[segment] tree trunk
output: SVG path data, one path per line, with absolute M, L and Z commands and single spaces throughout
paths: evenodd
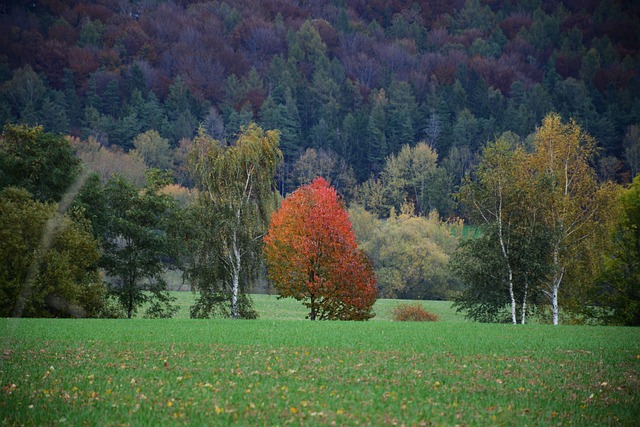
M 239 250 L 237 242 L 237 235 L 235 230 L 233 236 L 232 272 L 233 276 L 232 281 L 232 299 L 231 310 L 233 319 L 237 319 L 239 317 L 238 306 L 239 281 L 241 262 L 240 250 Z
M 553 321 L 553 325 L 558 325 L 559 321 L 558 297 L 558 287 L 554 282 L 554 285 L 552 291 L 552 305 Z
M 509 291 L 511 302 L 511 316 L 513 324 L 517 324 L 516 309 L 516 303 L 514 294 L 513 283 L 513 272 L 510 264 L 508 255 L 506 247 L 503 236 L 502 211 L 502 201 L 500 201 L 498 212 L 498 226 L 499 240 L 501 251 L 506 263 L 508 272 L 508 277 Z
M 313 296 L 310 298 L 311 304 L 311 309 L 310 316 L 310 320 L 315 321 L 316 319 L 316 313 L 315 300 Z
M 131 292 L 129 292 L 128 296 L 127 307 L 127 311 L 128 319 L 130 319 L 132 318 L 133 308 L 133 296 Z
M 554 267 L 554 274 L 552 284 L 551 295 L 552 311 L 553 321 L 553 325 L 559 325 L 559 313 L 558 296 L 559 288 L 563 278 L 564 272 L 564 267 L 559 267 L 559 250 L 557 246 L 554 249 L 553 257 Z
M 238 271 L 234 269 L 233 276 L 232 302 L 232 308 L 231 306 L 232 316 L 233 319 L 237 319 L 239 315 L 238 310 L 238 298 L 239 280 L 239 276 Z
M 521 324 L 524 325 L 526 321 L 527 298 L 528 294 L 528 283 L 529 282 L 525 281 L 525 286 L 523 299 L 522 303 Z
M 516 302 L 513 287 L 513 274 L 510 265 L 508 266 L 509 286 L 509 290 L 511 301 L 511 315 L 513 325 L 517 324 L 516 309 Z

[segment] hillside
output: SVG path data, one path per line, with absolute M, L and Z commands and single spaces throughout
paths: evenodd
M 279 182 L 283 193 L 296 187 L 296 165 L 308 147 L 323 152 L 352 176 L 350 187 L 380 172 L 388 155 L 424 140 L 435 148 L 450 177 L 449 191 L 456 187 L 465 170 L 472 166 L 480 146 L 508 130 L 524 141 L 549 111 L 556 111 L 566 120 L 572 117 L 598 141 L 600 153 L 597 167 L 601 178 L 628 182 L 640 165 L 640 110 L 640 8 L 627 1 L 495 1 L 391 1 L 335 0 L 330 2 L 281 0 L 199 1 L 104 0 L 92 1 L 33 0 L 4 2 L 0 9 L 0 123 L 15 122 L 44 125 L 46 130 L 70 134 L 83 140 L 92 137 L 105 147 L 131 149 L 133 139 L 142 132 L 155 130 L 175 148 L 194 135 L 199 125 L 215 138 L 230 141 L 242 125 L 254 120 L 267 129 L 280 129 L 285 163 Z

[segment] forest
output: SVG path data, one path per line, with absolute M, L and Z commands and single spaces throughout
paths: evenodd
M 173 168 L 179 185 L 193 185 L 181 173 L 180 144 L 194 137 L 200 124 L 217 140 L 232 141 L 240 128 L 253 120 L 265 129 L 280 129 L 284 157 L 279 186 L 283 196 L 298 186 L 309 167 L 331 167 L 343 195 L 353 196 L 356 185 L 379 176 L 387 156 L 398 153 L 403 146 L 425 141 L 438 155 L 438 164 L 447 174 L 434 207 L 445 217 L 459 212 L 446 200 L 475 162 L 481 146 L 508 130 L 524 141 L 550 111 L 575 120 L 598 141 L 597 171 L 601 178 L 629 183 L 640 166 L 637 126 L 640 122 L 639 79 L 639 7 L 625 1 L 391 1 L 213 1 L 126 1 L 120 0 L 76 1 L 41 0 L 4 2 L 0 12 L 0 122 L 42 124 L 47 131 L 69 134 L 83 141 L 90 140 L 119 153 L 132 150 L 136 136 L 153 130 L 170 145 L 163 166 Z M 109 161 L 116 164 L 121 158 L 115 154 Z M 314 161 L 306 150 L 316 150 Z
M 593 138 L 593 149 L 576 164 L 589 166 L 591 186 L 629 185 L 640 170 L 640 8 L 627 1 L 595 1 L 361 1 L 199 1 L 177 0 L 20 1 L 5 1 L 0 8 L 0 123 L 5 124 L 1 182 L 5 213 L 32 212 L 41 228 L 55 209 L 46 203 L 62 203 L 64 176 L 49 176 L 46 185 L 20 173 L 24 164 L 9 147 L 21 139 L 32 141 L 44 151 L 29 154 L 43 163 L 59 156 L 52 168 L 76 177 L 80 166 L 67 156 L 67 143 L 76 158 L 98 175 L 89 178 L 74 208 L 77 235 L 67 238 L 101 246 L 92 239 L 114 242 L 116 214 L 99 216 L 99 205 L 116 211 L 124 194 L 167 224 L 215 220 L 188 209 L 209 180 L 194 172 L 193 154 L 207 137 L 231 148 L 244 139 L 259 141 L 275 129 L 282 158 L 275 172 L 275 185 L 282 198 L 321 175 L 328 180 L 347 204 L 361 246 L 375 264 L 380 295 L 387 297 L 460 299 L 461 307 L 473 311 L 464 298 L 467 281 L 482 281 L 459 253 L 484 253 L 483 238 L 501 236 L 472 209 L 473 202 L 494 184 L 481 181 L 483 168 L 489 168 L 494 147 L 504 143 L 524 158 L 516 170 L 491 169 L 519 179 L 534 176 L 536 153 L 541 153 L 540 134 L 550 114 Z M 178 232 L 167 225 L 165 242 L 151 232 L 148 244 L 166 248 L 162 259 L 177 259 L 174 250 L 203 251 L 205 238 L 187 226 Z M 543 269 L 549 260 L 527 259 L 515 253 L 493 261 L 528 280 L 540 272 L 516 267 L 525 262 Z M 155 277 L 156 314 L 171 313 L 159 276 L 164 266 L 149 263 L 148 277 Z M 545 229 L 513 228 L 514 237 L 548 236 L 536 246 L 552 245 L 553 226 L 531 222 Z M 131 317 L 141 295 L 118 295 Z M 632 211 L 617 225 L 623 240 L 635 221 Z M 620 263 L 620 257 L 604 261 L 596 254 L 583 265 Z M 494 313 L 480 310 L 475 320 L 505 320 Z M 95 282 L 97 272 L 68 280 Z M 194 265 L 192 279 L 212 272 Z M 117 268 L 118 259 L 104 260 L 101 268 Z M 519 291 L 511 289 L 513 320 Z M 511 213 L 520 220 L 524 211 L 514 204 Z M 475 232 L 475 243 L 464 246 L 464 237 Z M 529 195 L 544 203 L 540 192 L 530 188 Z M 569 297 L 580 306 L 577 286 Z M 588 288 L 599 298 L 606 287 Z M 450 258 L 457 259 L 457 274 L 449 267 Z M 240 307 L 250 313 L 250 301 L 241 300 Z M 627 206 L 631 206 L 635 193 L 629 190 Z M 175 241 L 185 242 L 191 248 L 177 248 Z M 486 226 L 482 232 L 470 230 L 469 226 Z M 585 283 L 583 277 L 569 277 L 577 283 Z M 212 302 L 201 300 L 198 311 Z M 627 277 L 601 280 L 608 284 Z M 608 230 L 616 225 L 596 223 Z

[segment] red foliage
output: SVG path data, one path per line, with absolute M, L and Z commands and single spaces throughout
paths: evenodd
M 325 44 L 326 44 L 329 51 L 334 51 L 338 46 L 340 41 L 338 32 L 336 31 L 330 23 L 323 19 L 316 19 L 312 21 L 312 24 L 319 34 Z
M 49 80 L 49 83 L 55 88 L 60 89 L 62 80 L 64 74 L 64 70 L 68 65 L 68 50 L 66 45 L 59 41 L 54 39 L 50 39 L 40 45 L 37 55 L 33 58 L 34 70 L 38 72 L 45 72 Z
M 67 24 L 67 25 L 59 23 L 54 23 L 49 30 L 48 33 L 50 39 L 57 40 L 66 44 L 70 46 L 74 45 L 78 39 L 78 30 Z
M 310 319 L 365 320 L 372 317 L 371 309 L 376 299 L 377 290 L 371 262 L 358 248 L 349 217 L 336 192 L 323 178 L 316 178 L 313 182 L 298 189 L 287 197 L 272 218 L 268 234 L 265 238 L 265 254 L 270 277 L 282 297 L 292 297 L 303 302 L 310 310 Z
M 516 37 L 519 32 L 523 27 L 527 29 L 532 25 L 532 19 L 529 15 L 521 13 L 516 13 L 511 15 L 502 21 L 499 25 L 505 36 L 510 40 Z
M 118 52 L 115 49 L 110 48 L 98 51 L 98 59 L 101 65 L 105 67 L 108 70 L 116 70 L 121 64 L 121 59 Z
M 149 43 L 149 39 L 140 26 L 138 21 L 131 20 L 115 29 L 116 33 L 114 38 L 116 43 L 120 43 L 125 47 L 127 55 L 131 57 L 135 57 L 145 44 Z
M 582 59 L 579 53 L 571 54 L 560 52 L 558 52 L 556 56 L 556 69 L 559 75 L 564 79 L 571 77 L 578 78 L 580 70 L 582 63 Z
M 80 86 L 87 80 L 88 76 L 100 66 L 95 54 L 91 49 L 74 46 L 69 49 L 69 68 L 75 73 L 76 81 Z
M 113 11 L 103 5 L 91 3 L 82 3 L 75 6 L 75 10 L 79 16 L 86 16 L 93 20 L 99 20 L 106 24 L 113 15 Z
M 427 70 L 431 69 L 430 75 L 432 74 L 436 77 L 438 82 L 445 85 L 453 84 L 457 67 L 467 59 L 462 52 L 457 51 L 453 51 L 446 55 L 436 54 L 425 56 L 425 58 L 429 64 Z
M 620 66 L 613 66 L 615 67 L 605 68 L 598 71 L 593 80 L 593 83 L 597 89 L 604 93 L 608 87 L 622 88 L 626 88 L 633 79 L 634 71 L 626 70 Z
M 510 88 L 512 84 L 516 79 L 521 78 L 517 61 L 511 55 L 504 55 L 498 60 L 478 56 L 474 56 L 469 63 L 470 67 L 485 79 L 488 85 L 499 90 L 505 95 L 509 94 Z

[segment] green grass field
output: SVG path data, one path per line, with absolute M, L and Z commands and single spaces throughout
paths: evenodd
M 254 306 L 262 319 L 279 320 L 304 320 L 309 311 L 301 303 L 292 299 L 280 299 L 275 295 L 257 294 L 252 296 Z M 438 315 L 440 320 L 445 321 L 466 321 L 463 315 L 455 312 L 451 307 L 452 303 L 447 301 L 422 301 L 422 305 L 429 311 Z M 394 308 L 403 301 L 399 300 L 394 300 L 382 299 L 377 301 L 374 307 L 375 316 L 372 321 L 384 320 L 387 321 L 391 320 L 391 314 Z M 194 294 L 190 292 L 171 292 L 177 299 L 176 304 L 180 307 L 175 318 L 189 318 L 189 309 L 194 301 Z
M 424 302 L 426 308 L 442 316 L 437 323 L 403 323 L 389 321 L 389 312 L 398 302 L 381 300 L 375 305 L 376 319 L 369 322 L 313 322 L 302 320 L 306 312 L 297 302 L 256 295 L 255 304 L 262 318 L 252 321 L 186 319 L 192 295 L 180 295 L 181 318 L 162 320 L 80 320 L 0 319 L 0 419 L 3 425 L 275 425 L 559 425 L 636 425 L 640 417 L 640 328 L 530 325 L 520 326 L 467 323 L 444 302 Z

